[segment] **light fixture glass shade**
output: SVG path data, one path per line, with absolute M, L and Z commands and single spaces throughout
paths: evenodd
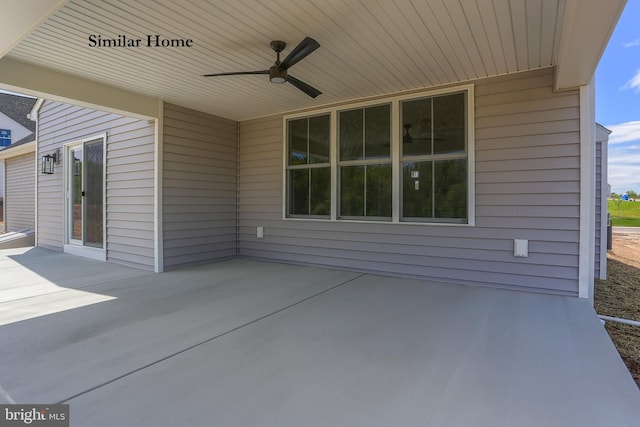
M 42 157 L 42 174 L 53 174 L 54 172 L 54 167 L 56 159 L 56 157 L 51 155 L 46 155 Z
M 403 139 L 403 143 L 405 144 L 409 144 L 413 142 L 413 139 L 409 132 L 409 131 L 412 126 L 412 124 L 408 123 L 403 125 L 405 132 L 404 130 Z
M 274 65 L 269 70 L 270 82 L 278 84 L 282 84 L 286 82 L 287 75 L 287 71 L 285 69 L 281 69 Z

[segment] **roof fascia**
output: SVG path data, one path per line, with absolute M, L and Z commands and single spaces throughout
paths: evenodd
M 555 91 L 570 90 L 590 84 L 598 64 L 626 4 L 628 0 L 566 0 L 562 19 L 560 40 L 555 61 L 557 65 L 554 84 Z

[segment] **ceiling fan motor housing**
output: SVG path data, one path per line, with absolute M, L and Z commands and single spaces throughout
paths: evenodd
M 288 70 L 279 68 L 278 65 L 274 65 L 270 67 L 269 72 L 270 81 L 273 83 L 281 84 L 286 82 L 287 78 L 287 71 Z
M 270 81 L 273 83 L 281 84 L 286 82 L 287 77 L 287 73 L 286 69 L 279 68 L 280 63 L 280 54 L 285 48 L 287 44 L 283 41 L 279 40 L 271 41 L 270 46 L 277 54 L 277 59 L 274 65 L 270 67 L 269 71 Z

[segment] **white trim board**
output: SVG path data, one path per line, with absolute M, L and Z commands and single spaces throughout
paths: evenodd
M 159 100 L 159 117 L 155 119 L 154 154 L 154 224 L 154 271 L 157 273 L 164 271 L 164 249 L 163 216 L 163 149 L 164 103 Z
M 595 181 L 594 177 L 595 167 L 595 92 L 593 81 L 590 85 L 580 86 L 580 211 L 578 293 L 578 297 L 593 299 L 595 251 Z
M 106 194 L 107 158 L 107 143 L 108 133 L 105 132 L 63 144 L 63 172 L 64 200 L 63 219 L 64 223 L 63 248 L 64 252 L 73 254 L 103 261 L 107 261 L 107 198 Z M 70 155 L 70 151 L 73 147 L 82 146 L 84 151 L 84 143 L 94 141 L 102 139 L 103 149 L 103 241 L 102 248 L 97 248 L 79 244 L 72 243 L 70 236 L 70 208 L 69 204 L 70 194 L 70 178 L 72 162 L 69 161 Z
M 64 244 L 63 249 L 65 253 L 101 261 L 106 261 L 106 249 L 94 248 L 85 246 L 81 246 L 72 244 Z

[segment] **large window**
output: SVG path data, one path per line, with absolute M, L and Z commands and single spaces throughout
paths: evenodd
M 412 221 L 438 221 L 467 222 L 467 171 L 466 92 L 453 94 L 443 95 L 401 102 L 401 121 L 403 129 L 401 161 L 402 173 L 402 219 Z
M 296 119 L 287 121 L 287 195 L 288 215 L 294 217 L 329 217 L 330 213 L 330 117 L 328 113 L 319 116 Z
M 339 143 L 340 218 L 348 218 L 391 219 L 392 209 L 391 120 L 391 109 L 389 104 L 379 106 L 343 111 L 339 113 Z
M 473 87 L 469 85 L 453 91 L 436 91 L 426 94 L 391 98 L 385 102 L 330 110 L 318 115 L 288 118 L 285 123 L 286 139 L 286 187 L 285 216 L 290 218 L 303 217 L 339 220 L 473 224 Z

